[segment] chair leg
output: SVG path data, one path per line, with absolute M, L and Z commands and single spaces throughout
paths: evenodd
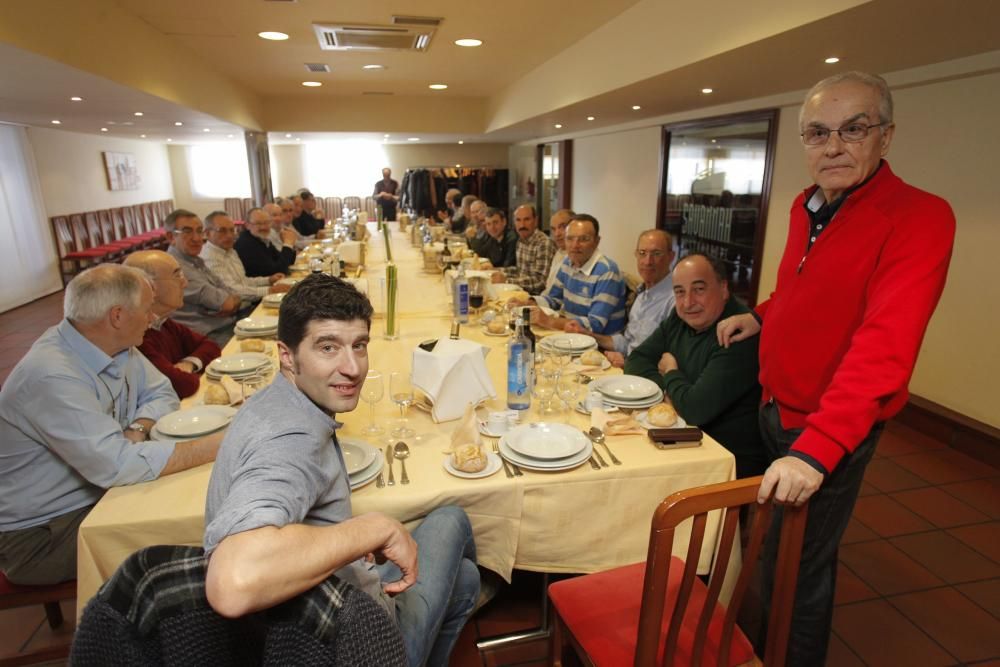
M 64 619 L 59 602 L 46 602 L 44 604 L 45 612 L 50 628 L 55 629 L 61 626 L 64 621 Z
M 562 620 L 557 611 L 553 607 L 553 621 L 551 630 L 549 651 L 550 663 L 553 667 L 562 667 L 562 662 L 565 646 L 563 635 L 564 630 Z

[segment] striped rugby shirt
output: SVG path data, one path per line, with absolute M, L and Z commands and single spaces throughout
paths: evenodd
M 581 268 L 573 267 L 568 256 L 561 264 L 551 287 L 536 299 L 542 304 L 557 310 L 560 316 L 575 320 L 594 333 L 609 335 L 622 331 L 625 326 L 626 312 L 625 308 L 626 284 L 617 264 L 597 250 Z

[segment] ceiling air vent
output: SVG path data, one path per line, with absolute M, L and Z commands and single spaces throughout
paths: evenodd
M 394 94 L 393 92 L 389 91 L 364 91 L 361 95 L 372 96 L 390 96 Z
M 436 27 L 440 25 L 443 19 L 434 17 L 402 16 L 394 15 L 391 22 L 395 25 L 406 25 L 417 26 Z
M 425 51 L 434 33 L 433 27 L 405 27 L 362 25 L 329 25 L 313 24 L 314 29 L 322 50 L 362 50 L 367 51 L 390 50 L 408 50 Z
M 320 73 L 329 72 L 331 71 L 329 65 L 322 63 L 305 63 L 305 67 L 309 72 Z

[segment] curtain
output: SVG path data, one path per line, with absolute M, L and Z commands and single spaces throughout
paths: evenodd
M 0 240 L 0 263 L 7 278 L 0 293 L 0 312 L 6 311 L 62 289 L 57 256 L 42 197 L 33 154 L 25 128 L 19 126 L 0 124 Z

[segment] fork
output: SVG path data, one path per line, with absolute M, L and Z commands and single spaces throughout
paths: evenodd
M 500 455 L 498 443 L 493 441 L 492 448 L 494 452 L 500 459 L 502 463 L 505 473 L 508 478 L 513 478 L 514 474 L 509 467 L 507 461 Z

